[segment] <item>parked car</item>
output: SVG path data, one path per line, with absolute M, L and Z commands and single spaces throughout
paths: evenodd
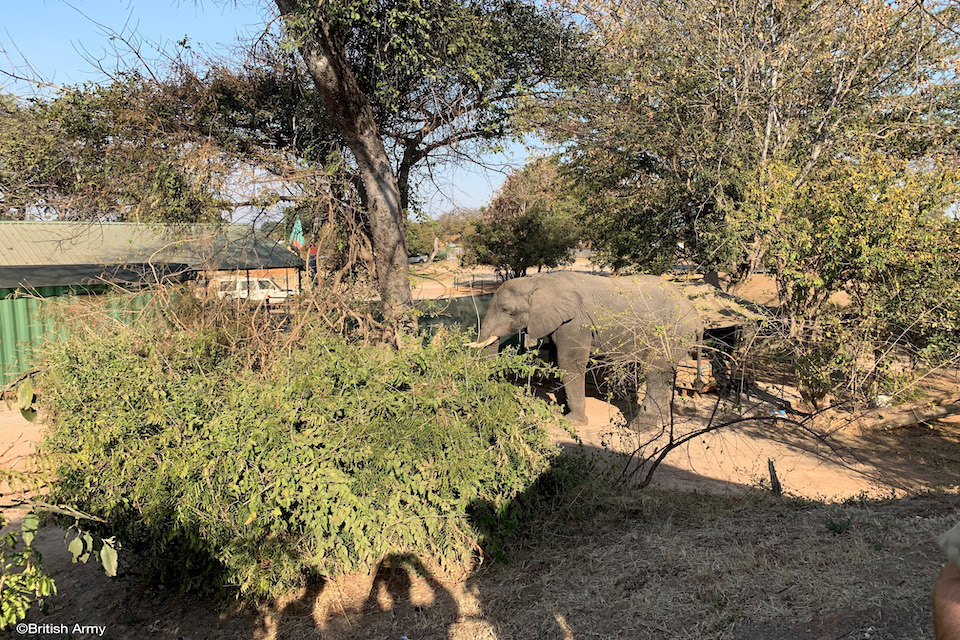
M 269 306 L 281 305 L 298 293 L 295 289 L 283 289 L 270 278 L 249 278 L 239 277 L 224 277 L 216 278 L 211 282 L 217 297 L 222 298 L 244 300 L 257 305 L 262 304 Z
M 408 259 L 409 264 L 413 264 L 424 263 L 429 260 L 429 256 L 424 254 L 418 254 L 420 255 L 410 256 Z

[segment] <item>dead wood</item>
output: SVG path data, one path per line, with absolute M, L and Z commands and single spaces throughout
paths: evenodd
M 940 395 L 925 399 L 924 401 L 895 407 L 884 407 L 871 410 L 863 416 L 870 428 L 881 428 L 885 430 L 907 427 L 954 415 L 960 415 L 960 398 L 954 393 Z

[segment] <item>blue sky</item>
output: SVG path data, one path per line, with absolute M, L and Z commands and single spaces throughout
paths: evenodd
M 95 68 L 95 60 L 111 71 L 116 67 L 111 32 L 134 38 L 143 44 L 142 50 L 155 55 L 153 44 L 168 47 L 187 36 L 193 48 L 214 55 L 225 55 L 238 36 L 254 35 L 263 28 L 266 2 L 216 2 L 212 0 L 76 0 L 0 0 L 0 70 L 16 75 L 37 77 L 54 85 L 64 86 L 85 82 L 102 82 L 105 76 Z M 478 207 L 487 204 L 491 195 L 502 183 L 506 169 L 523 163 L 526 154 L 521 146 L 513 145 L 509 154 L 488 157 L 488 163 L 500 165 L 498 169 L 484 171 L 477 168 L 442 167 L 434 171 L 433 182 L 425 181 L 419 185 L 425 211 L 434 216 L 457 206 Z M 0 90 L 27 95 L 36 90 L 31 86 L 0 75 Z
M 61 85 L 101 80 L 102 76 L 86 58 L 102 59 L 106 66 L 113 67 L 112 45 L 109 39 L 110 31 L 127 36 L 137 34 L 144 41 L 168 46 L 185 37 L 208 52 L 224 51 L 240 35 L 257 33 L 265 24 L 261 8 L 255 3 L 226 3 L 209 0 L 202 2 L 167 0 L 35 0 L 24 2 L 16 0 L 0 0 L 0 42 L 3 52 L 2 67 L 7 72 L 13 66 L 21 70 L 27 62 L 46 80 Z M 25 87 L 4 87 L 25 93 Z

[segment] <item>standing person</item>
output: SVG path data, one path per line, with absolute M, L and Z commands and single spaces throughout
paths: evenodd
M 308 256 L 308 269 L 311 274 L 316 274 L 318 270 L 317 259 L 317 248 L 315 243 L 311 243 L 309 247 Z

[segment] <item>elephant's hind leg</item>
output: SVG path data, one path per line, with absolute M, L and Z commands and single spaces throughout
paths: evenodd
M 667 362 L 659 362 L 650 366 L 646 374 L 645 395 L 633 424 L 638 427 L 651 426 L 657 426 L 668 423 L 671 419 L 671 402 L 674 377 L 674 372 Z

